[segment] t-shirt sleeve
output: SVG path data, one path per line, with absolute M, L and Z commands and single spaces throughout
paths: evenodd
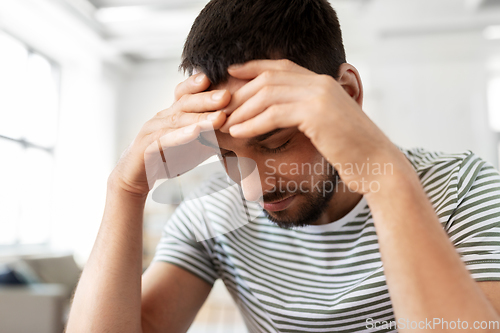
M 160 261 L 171 263 L 186 270 L 202 279 L 212 285 L 218 277 L 211 256 L 210 240 L 204 240 L 198 242 L 193 229 L 194 225 L 199 223 L 202 207 L 198 206 L 199 201 L 195 200 L 182 202 L 167 222 L 162 232 L 162 236 L 156 250 L 153 262 Z
M 458 173 L 457 195 L 458 203 L 450 218 L 447 231 L 450 238 L 472 276 L 477 281 L 483 281 L 500 280 L 500 174 L 491 164 L 471 153 L 463 162 Z

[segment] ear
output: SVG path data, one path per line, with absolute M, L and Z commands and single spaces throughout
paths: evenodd
M 363 99 L 363 88 L 360 76 L 356 68 L 350 64 L 344 62 L 339 69 L 338 82 L 351 97 L 362 107 Z

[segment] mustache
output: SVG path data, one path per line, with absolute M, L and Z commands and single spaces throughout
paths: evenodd
M 293 195 L 304 193 L 309 193 L 312 191 L 308 186 L 305 191 L 303 191 L 297 187 L 295 191 L 289 191 L 287 186 L 279 187 L 275 187 L 270 191 L 259 198 L 258 201 L 266 203 L 275 202 L 280 201 L 289 197 Z M 333 169 L 332 176 L 325 180 L 328 181 L 332 181 L 335 185 L 339 182 L 340 178 L 338 174 L 337 170 Z
M 267 193 L 260 198 L 259 201 L 267 203 L 272 202 L 280 201 L 297 193 L 297 191 L 293 192 L 285 191 L 281 191 L 275 190 L 275 191 Z

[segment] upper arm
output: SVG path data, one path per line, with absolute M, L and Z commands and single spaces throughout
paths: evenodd
M 147 333 L 154 332 L 186 332 L 209 293 L 212 287 L 209 283 L 205 281 L 193 274 L 175 265 L 164 262 L 153 262 L 143 275 L 142 280 L 142 301 L 141 312 L 143 332 Z

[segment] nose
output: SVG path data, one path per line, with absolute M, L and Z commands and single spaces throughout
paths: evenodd
M 240 169 L 241 173 L 242 177 L 241 184 L 243 194 L 246 200 L 251 201 L 257 201 L 262 197 L 263 193 L 261 181 L 259 176 L 259 172 L 257 167 L 253 167 L 250 172 L 250 170 L 245 171 Z M 242 162 L 244 163 L 240 163 L 240 168 L 242 164 L 250 164 L 246 162 Z
M 273 188 L 275 180 L 274 176 L 270 177 L 252 158 L 245 157 L 230 158 L 227 162 L 228 169 L 238 168 L 239 178 L 239 183 L 242 188 L 243 194 L 246 200 L 251 201 L 257 201 L 262 199 L 263 193 Z

